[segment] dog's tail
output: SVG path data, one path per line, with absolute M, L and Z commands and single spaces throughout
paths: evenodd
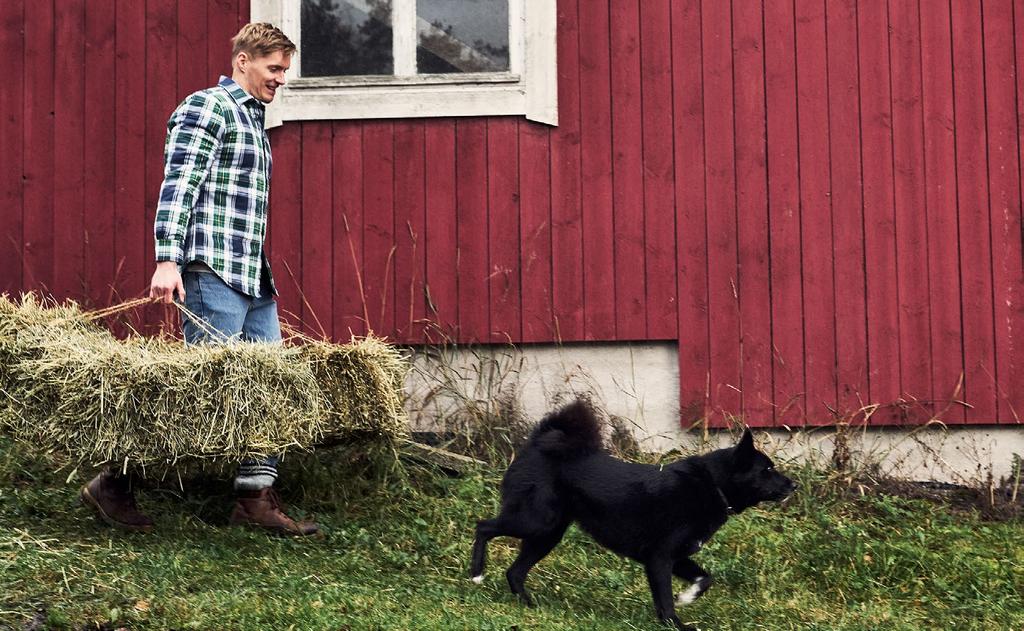
M 544 454 L 561 458 L 574 458 L 602 450 L 600 426 L 593 409 L 589 403 L 579 399 L 546 416 L 536 427 L 531 434 L 529 442 Z

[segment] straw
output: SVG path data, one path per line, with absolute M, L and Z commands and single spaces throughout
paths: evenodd
M 95 322 L 146 301 L 137 301 L 87 313 L 73 303 L 56 304 L 27 293 L 19 302 L 0 295 L 0 431 L 32 447 L 65 453 L 74 460 L 91 464 L 112 463 L 150 468 L 192 462 L 221 465 L 293 450 L 309 450 L 326 441 L 391 440 L 406 435 L 407 420 L 402 405 L 402 389 L 408 361 L 398 349 L 372 336 L 342 345 L 296 337 L 284 343 L 253 343 L 230 340 L 222 344 L 187 345 L 168 338 L 133 335 L 121 341 Z

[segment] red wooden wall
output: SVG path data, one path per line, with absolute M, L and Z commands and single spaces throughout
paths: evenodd
M 342 339 L 371 329 L 400 341 L 679 340 L 682 420 L 742 413 L 754 425 L 795 424 L 865 416 L 864 406 L 880 404 L 870 422 L 1015 423 L 1024 409 L 1024 271 L 1021 224 L 1021 118 L 1024 108 L 1024 0 L 732 0 L 559 0 L 559 128 L 512 118 L 290 123 L 272 132 L 275 160 L 269 248 L 282 292 L 281 305 L 308 329 Z M 0 48 L 8 67 L 0 102 L 0 292 L 41 288 L 99 306 L 142 294 L 151 275 L 152 225 L 167 115 L 186 94 L 211 84 L 228 68 L 229 38 L 248 17 L 247 0 L 14 0 L 0 3 Z

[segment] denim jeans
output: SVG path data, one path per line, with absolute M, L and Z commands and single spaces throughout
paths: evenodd
M 214 272 L 202 266 L 200 271 L 192 271 L 195 264 L 181 274 L 186 296 L 185 307 L 204 322 L 201 326 L 187 314 L 182 314 L 182 328 L 186 344 L 214 343 L 236 340 L 252 342 L 277 342 L 282 339 L 276 303 L 266 275 L 262 278 L 260 296 L 256 298 L 243 294 L 229 286 Z M 277 476 L 278 457 L 270 457 L 264 460 L 248 460 L 241 463 L 233 485 L 236 490 L 257 490 L 272 486 Z
M 184 314 L 182 318 L 183 333 L 187 343 L 194 344 L 204 342 L 223 342 L 231 339 L 255 342 L 276 342 L 282 339 L 276 304 L 266 276 L 262 279 L 260 296 L 255 298 L 242 294 L 225 283 L 217 274 L 211 271 L 185 271 L 182 277 L 186 295 L 185 305 L 188 310 L 202 319 L 206 326 L 201 326 Z

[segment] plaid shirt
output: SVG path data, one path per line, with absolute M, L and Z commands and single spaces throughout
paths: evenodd
M 254 298 L 259 295 L 261 270 L 265 269 L 270 278 L 270 266 L 263 248 L 267 225 L 267 212 L 272 164 L 269 139 L 264 129 L 265 105 L 246 93 L 233 79 L 221 76 L 218 86 L 193 93 L 180 104 L 170 117 L 165 147 L 165 172 L 155 218 L 156 261 L 176 261 L 181 268 L 193 261 L 205 263 L 231 287 Z

